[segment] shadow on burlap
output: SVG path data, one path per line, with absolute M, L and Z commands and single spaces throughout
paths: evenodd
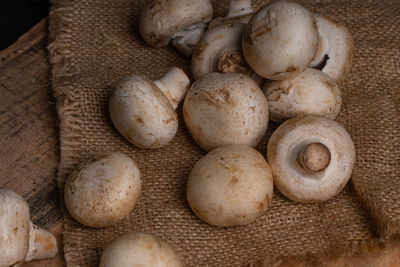
M 113 227 L 101 229 L 92 229 L 79 225 L 65 213 L 65 258 L 69 266 L 97 266 L 102 250 L 114 239 L 127 231 L 139 231 L 149 233 L 168 241 L 178 251 L 186 266 L 240 266 L 255 262 L 267 264 L 281 257 L 334 256 L 339 254 L 367 252 L 381 244 L 392 235 L 400 233 L 400 188 L 399 165 L 400 158 L 399 111 L 400 99 L 399 82 L 400 43 L 399 22 L 400 4 L 397 0 L 389 1 L 302 1 L 304 5 L 316 12 L 336 17 L 347 25 L 353 34 L 355 45 L 353 68 L 342 88 L 344 103 L 338 121 L 344 125 L 351 135 L 357 148 L 357 161 L 351 181 L 341 193 L 334 198 L 322 204 L 301 204 L 290 201 L 275 191 L 271 207 L 262 217 L 250 225 L 231 228 L 213 227 L 202 222 L 192 213 L 185 200 L 185 188 L 188 175 L 195 162 L 205 154 L 193 141 L 184 126 L 181 109 L 178 108 L 180 126 L 177 135 L 168 146 L 157 150 L 141 150 L 126 142 L 111 124 L 107 109 L 108 97 L 114 86 L 123 76 L 132 73 L 141 73 L 152 79 L 159 78 L 173 66 L 181 67 L 189 74 L 189 61 L 178 54 L 174 48 L 153 49 L 145 44 L 138 33 L 138 16 L 146 1 L 75 1 L 53 0 L 50 18 L 50 40 L 49 47 L 53 78 L 57 82 L 52 85 L 58 102 L 57 106 L 60 119 L 61 162 L 59 168 L 58 183 L 61 190 L 65 179 L 71 169 L 83 160 L 105 151 L 120 151 L 132 157 L 139 165 L 144 177 L 144 189 L 134 210 L 128 217 Z M 277 125 L 270 123 L 268 133 L 257 149 L 265 156 L 268 138 Z M 227 1 L 214 2 L 214 14 L 221 15 L 226 11 Z M 255 6 L 260 7 L 262 1 L 256 1 Z

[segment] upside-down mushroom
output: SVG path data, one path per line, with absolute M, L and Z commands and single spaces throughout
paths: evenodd
M 316 14 L 315 15 L 319 36 L 319 44 L 317 52 L 314 57 L 313 61 L 310 63 L 310 67 L 321 69 L 325 73 L 335 80 L 336 82 L 341 83 L 349 72 L 351 68 L 353 56 L 353 40 L 350 32 L 346 26 L 339 22 L 329 17 Z
M 238 23 L 225 23 L 211 28 L 205 33 L 195 49 L 192 56 L 191 67 L 192 74 L 195 80 L 200 78 L 209 73 L 215 72 L 226 73 L 236 72 L 245 74 L 252 78 L 256 83 L 260 85 L 264 79 L 254 72 L 245 61 L 242 52 L 242 34 L 246 24 Z
M 274 184 L 279 191 L 288 198 L 295 201 L 307 203 L 314 203 L 326 201 L 340 192 L 347 183 L 350 178 L 355 162 L 355 149 L 350 136 L 344 128 L 338 123 L 320 116 L 310 115 L 296 117 L 286 121 L 278 127 L 272 135 L 269 141 L 267 151 L 267 158 L 272 170 L 274 178 Z

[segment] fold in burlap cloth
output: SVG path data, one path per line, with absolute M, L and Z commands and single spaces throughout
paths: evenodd
M 351 253 L 370 250 L 385 238 L 400 232 L 399 119 L 400 92 L 399 67 L 400 58 L 399 25 L 400 4 L 398 0 L 390 1 L 302 1 L 304 5 L 313 11 L 336 17 L 347 25 L 353 34 L 355 43 L 353 70 L 342 87 L 344 103 L 338 120 L 350 132 L 357 149 L 357 163 L 350 183 L 338 196 L 322 204 L 301 204 L 290 201 L 275 191 L 271 207 L 259 220 L 247 226 L 228 228 L 213 227 L 199 220 L 191 211 L 186 202 L 185 195 L 186 180 L 193 165 L 205 153 L 194 142 L 185 128 L 179 107 L 180 126 L 177 135 L 168 146 L 157 150 L 141 150 L 125 141 L 112 125 L 107 110 L 108 97 L 114 86 L 123 76 L 132 73 L 142 73 L 152 79 L 159 78 L 173 66 L 178 66 L 189 72 L 189 61 L 177 53 L 174 48 L 153 49 L 145 44 L 138 33 L 138 16 L 146 1 L 96 1 L 92 0 L 70 1 L 54 0 L 50 17 L 50 42 L 49 47 L 53 78 L 53 88 L 58 101 L 58 113 L 60 118 L 61 152 L 58 181 L 61 189 L 68 172 L 82 160 L 105 151 L 120 151 L 129 155 L 138 163 L 144 176 L 144 189 L 135 208 L 128 218 L 113 227 L 102 229 L 94 229 L 81 226 L 65 214 L 64 250 L 67 264 L 71 266 L 94 266 L 98 263 L 101 252 L 112 240 L 127 231 L 142 231 L 167 240 L 176 249 L 187 266 L 240 266 L 256 261 L 270 262 L 279 257 L 318 255 L 333 255 L 346 252 Z M 227 1 L 214 1 L 214 15 L 223 15 L 227 8 Z M 267 140 L 277 125 L 270 123 L 267 135 L 258 148 L 265 156 Z M 253 6 L 260 7 L 262 1 L 257 1 Z

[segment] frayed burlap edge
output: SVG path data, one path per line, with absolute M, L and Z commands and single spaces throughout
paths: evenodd
M 80 106 L 78 89 L 73 87 L 66 78 L 70 78 L 75 75 L 79 74 L 79 71 L 74 65 L 72 61 L 71 46 L 71 37 L 72 7 L 65 4 L 65 1 L 52 0 L 52 8 L 49 17 L 49 42 L 48 49 L 50 57 L 53 92 L 57 100 L 57 112 L 59 117 L 60 139 L 60 150 L 61 158 L 58 170 L 57 179 L 57 183 L 62 196 L 65 178 L 71 170 L 71 163 L 76 162 L 74 155 L 81 145 L 82 131 L 80 127 L 81 121 L 80 115 L 78 111 Z M 340 247 L 332 248 L 331 251 L 316 254 L 302 255 L 296 255 L 281 257 L 276 257 L 266 256 L 265 259 L 253 261 L 249 259 L 248 267 L 258 267 L 269 266 L 272 264 L 278 264 L 292 260 L 300 261 L 304 260 L 321 262 L 345 256 L 362 255 L 378 252 L 385 248 L 388 238 L 375 238 L 368 241 L 355 242 L 345 247 Z M 397 224 L 390 225 L 380 226 L 385 228 L 386 236 L 391 236 L 400 232 L 397 228 Z M 63 199 L 61 199 L 61 205 L 64 212 L 64 229 L 68 229 L 68 223 L 71 219 L 64 206 Z M 67 265 L 69 261 L 69 253 L 64 249 L 64 254 Z M 64 244 L 67 241 L 64 235 Z
M 71 30 L 70 23 L 73 19 L 71 15 L 72 13 L 72 8 L 63 6 L 61 1 L 57 2 L 53 0 L 52 5 L 52 9 L 49 15 L 49 42 L 48 49 L 50 57 L 52 86 L 54 94 L 57 100 L 57 111 L 59 119 L 60 137 L 60 162 L 57 177 L 57 183 L 61 192 L 64 186 L 62 178 L 71 170 L 67 168 L 74 159 L 74 152 L 81 144 L 82 131 L 80 127 L 81 121 L 79 111 L 79 92 L 65 79 L 80 73 L 73 65 L 71 59 L 70 41 L 71 37 L 70 32 Z

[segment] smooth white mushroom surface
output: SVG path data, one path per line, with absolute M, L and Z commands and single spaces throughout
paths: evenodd
M 39 259 L 53 258 L 58 253 L 57 245 L 55 237 L 51 233 L 32 224 L 30 220 L 29 207 L 25 200 L 14 192 L 9 190 L 0 189 L 0 266 L 9 266 L 21 264 L 28 261 Z
M 353 56 L 353 39 L 350 32 L 346 26 L 332 18 L 325 16 L 314 14 L 318 28 L 319 38 L 319 44 L 317 52 L 314 57 L 313 61 L 310 63 L 310 67 L 321 69 L 325 73 L 339 83 L 343 82 L 346 76 L 349 72 L 351 68 Z
M 318 30 L 312 13 L 300 5 L 294 2 L 285 0 L 278 0 L 270 3 L 256 12 L 249 22 L 243 34 L 242 46 L 244 55 L 247 62 L 257 74 L 265 78 L 273 80 L 283 80 L 295 77 L 301 73 L 308 67 L 314 56 L 318 46 Z
M 187 127 L 195 141 L 205 150 L 208 151 L 218 147 L 230 144 L 242 144 L 254 147 L 260 142 L 266 131 L 268 123 L 268 104 L 266 98 L 257 84 L 250 78 L 244 74 L 236 73 L 228 73 L 224 74 L 216 73 L 211 73 L 204 76 L 195 82 L 189 90 L 184 102 L 183 111 L 184 119 Z
M 242 35 L 245 24 L 241 23 L 225 23 L 211 28 L 205 33 L 195 49 L 192 56 L 191 67 L 192 74 L 195 80 L 200 78 L 209 73 L 215 72 L 226 73 L 232 73 L 232 72 L 245 74 L 252 78 L 256 83 L 260 85 L 264 79 L 254 72 L 245 61 L 242 52 Z
M 70 174 L 65 184 L 64 193 L 65 203 L 68 210 L 72 217 L 82 224 L 91 227 L 106 227 L 111 226 L 123 219 L 132 211 L 140 194 L 142 186 L 142 179 L 140 171 L 136 164 L 133 160 L 121 153 L 113 152 L 89 160 L 80 166 Z
M 330 119 L 335 119 L 339 113 L 342 101 L 340 89 L 334 80 L 319 70 L 308 68 L 298 76 L 284 81 L 274 81 L 270 80 L 266 81 L 263 87 L 263 91 L 267 98 L 269 106 L 270 119 L 277 122 L 297 116 L 311 114 L 323 116 Z
M 139 29 L 142 37 L 146 43 L 154 47 L 162 47 L 167 45 L 171 41 L 174 46 L 182 53 L 186 56 L 190 56 L 194 48 L 207 28 L 207 23 L 211 20 L 213 10 L 210 0 L 156 0 L 148 3 L 141 13 L 139 21 Z
M 355 162 L 355 149 L 350 136 L 344 128 L 338 123 L 320 116 L 309 115 L 292 118 L 286 121 L 277 128 L 269 140 L 267 152 L 267 157 L 273 173 L 275 186 L 280 192 L 288 198 L 295 201 L 307 203 L 313 203 L 326 201 L 340 192 L 347 183 L 350 178 Z
M 219 226 L 232 226 L 249 224 L 262 215 L 268 207 L 271 201 L 273 194 L 273 180 L 271 170 L 268 164 L 262 155 L 254 149 L 243 145 L 229 145 L 215 149 L 199 160 L 194 166 L 189 176 L 187 187 L 187 200 L 194 213 L 202 220 L 212 225 Z
M 191 81 L 181 69 L 174 67 L 163 77 L 159 80 L 153 82 L 144 76 L 136 75 L 132 75 L 125 78 L 117 84 L 116 88 L 110 96 L 109 105 L 109 112 L 114 125 L 123 136 L 131 143 L 141 148 L 150 149 L 155 149 L 166 145 L 172 140 L 176 133 L 178 126 L 178 118 L 175 109 L 184 97 Z
M 162 240 L 147 234 L 141 233 L 126 233 L 121 236 L 112 242 L 102 254 L 99 267 L 130 267 L 134 266 L 153 267 L 181 267 L 183 266 L 179 257 L 175 250 L 168 244 Z

